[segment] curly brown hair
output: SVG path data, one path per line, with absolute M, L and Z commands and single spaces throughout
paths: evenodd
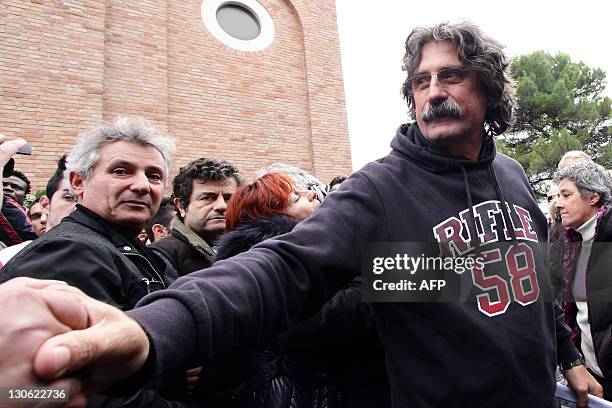
M 457 48 L 458 56 L 466 68 L 477 72 L 481 86 L 488 98 L 487 111 L 485 118 L 485 129 L 489 135 L 500 135 L 509 128 L 513 121 L 513 111 L 516 106 L 516 90 L 515 82 L 510 73 L 509 62 L 503 52 L 503 46 L 498 42 L 482 33 L 480 29 L 474 24 L 467 22 L 452 24 L 445 22 L 432 27 L 419 27 L 414 29 L 408 37 L 405 43 L 406 52 L 403 61 L 404 68 L 407 72 L 407 77 L 402 87 L 401 91 L 407 102 L 411 116 L 415 118 L 415 104 L 409 78 L 412 77 L 420 62 L 422 46 L 431 41 L 450 40 Z
M 180 168 L 179 172 L 175 177 L 173 181 L 173 189 L 172 198 L 178 198 L 185 209 L 189 206 L 193 184 L 193 180 L 205 181 L 221 181 L 230 178 L 234 178 L 239 187 L 244 181 L 244 176 L 240 170 L 228 161 L 205 158 L 199 158 Z

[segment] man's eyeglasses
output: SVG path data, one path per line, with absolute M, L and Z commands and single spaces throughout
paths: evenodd
M 422 91 L 429 88 L 432 76 L 436 76 L 442 87 L 460 83 L 464 81 L 466 76 L 470 70 L 461 68 L 445 68 L 435 73 L 423 73 L 415 75 L 409 78 L 409 83 L 412 90 L 414 92 Z

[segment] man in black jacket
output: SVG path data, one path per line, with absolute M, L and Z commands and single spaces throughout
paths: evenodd
M 148 220 L 158 210 L 174 147 L 172 139 L 160 133 L 144 119 L 119 117 L 114 122 L 95 128 L 81 137 L 67 158 L 66 173 L 77 200 L 76 210 L 47 233 L 23 249 L 6 264 L 0 276 L 0 283 L 15 277 L 30 277 L 52 279 L 65 282 L 78 288 L 88 295 L 123 310 L 129 310 L 146 294 L 165 287 L 166 264 L 142 244 L 136 237 Z M 120 407 L 124 405 L 150 407 L 157 403 L 167 406 L 155 390 L 133 390 L 126 399 L 97 395 L 90 400 L 90 406 Z
M 238 186 L 242 184 L 244 178 L 241 172 L 232 163 L 212 159 L 200 158 L 189 163 L 181 169 L 173 181 L 173 196 L 178 215 L 173 219 L 173 227 L 170 235 L 152 244 L 150 248 L 164 259 L 182 276 L 210 266 L 214 252 L 212 248 L 214 242 L 225 230 L 225 214 L 227 202 Z
M 173 141 L 158 132 L 144 120 L 131 118 L 118 118 L 114 123 L 98 127 L 81 137 L 67 159 L 67 172 L 71 186 L 77 197 L 77 209 L 61 223 L 18 254 L 4 267 L 1 282 L 13 277 L 24 276 L 61 280 L 77 287 L 90 296 L 125 310 L 131 309 L 141 297 L 154 290 L 164 288 L 165 265 L 134 238 L 149 219 L 158 209 L 174 146 Z

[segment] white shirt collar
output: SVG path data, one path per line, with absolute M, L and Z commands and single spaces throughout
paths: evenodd
M 592 241 L 595 235 L 596 223 L 597 214 L 596 214 L 588 220 L 582 225 L 575 230 L 582 236 L 584 242 Z

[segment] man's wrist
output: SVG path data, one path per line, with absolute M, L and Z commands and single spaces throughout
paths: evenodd
M 583 357 L 579 356 L 577 359 L 569 362 L 564 363 L 560 363 L 559 365 L 562 371 L 566 371 L 578 366 L 583 365 L 584 365 L 585 361 Z

